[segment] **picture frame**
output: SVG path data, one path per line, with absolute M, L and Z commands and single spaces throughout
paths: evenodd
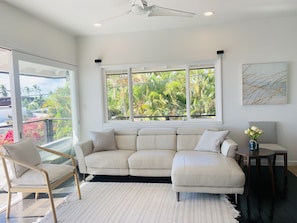
M 242 64 L 242 99 L 243 105 L 259 105 L 282 104 L 287 104 L 287 86 L 288 66 L 288 62 L 274 62 L 272 63 L 262 63 Z

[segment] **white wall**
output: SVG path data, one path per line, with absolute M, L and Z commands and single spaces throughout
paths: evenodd
M 70 64 L 75 65 L 77 64 L 76 43 L 75 37 L 58 30 L 15 8 L 5 3 L 0 1 L 0 47 L 4 47 L 9 49 L 13 49 L 27 53 Z
M 223 117 L 224 121 L 223 128 L 231 130 L 231 137 L 237 141 L 241 147 L 247 144 L 247 137 L 243 132 L 248 126 L 248 121 L 269 121 L 274 120 L 278 122 L 279 143 L 289 149 L 289 163 L 297 165 L 297 140 L 296 133 L 297 121 L 295 117 L 297 110 L 297 88 L 292 84 L 297 82 L 297 56 L 296 52 L 297 46 L 297 17 L 288 17 L 286 18 L 270 19 L 259 21 L 241 22 L 216 26 L 203 27 L 187 29 L 154 31 L 148 32 L 113 34 L 98 36 L 78 38 L 78 50 L 80 73 L 81 125 L 82 139 L 88 138 L 89 131 L 102 128 L 103 113 L 100 66 L 94 63 L 94 59 L 102 58 L 102 65 L 121 64 L 182 61 L 190 61 L 210 59 L 216 59 L 216 50 L 224 50 L 223 61 Z M 289 103 L 284 105 L 269 105 L 243 106 L 241 102 L 242 82 L 241 70 L 244 63 L 278 62 L 285 61 L 289 62 L 289 76 L 288 87 Z
M 12 7 L 1 1 L 0 2 L 0 47 L 3 47 L 7 49 L 20 51 L 26 53 L 73 65 L 77 65 L 76 42 L 75 37 L 54 28 L 19 10 Z M 2 179 L 4 179 L 3 172 L 4 171 L 0 170 L 0 180 L 1 178 L 0 189 L 1 187 Z M 1 169 L 1 162 L 0 167 Z

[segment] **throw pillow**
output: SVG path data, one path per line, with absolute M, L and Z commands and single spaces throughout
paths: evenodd
M 4 151 L 6 154 L 17 160 L 21 160 L 22 161 L 33 165 L 37 165 L 41 163 L 41 158 L 39 153 L 33 140 L 29 138 L 27 138 L 13 144 L 9 144 L 3 145 Z M 14 174 L 16 178 L 18 178 L 30 168 L 26 167 L 15 163 L 10 161 L 10 165 Z
M 115 150 L 117 149 L 116 146 L 114 134 L 114 130 L 113 129 L 108 131 L 103 131 L 99 132 L 93 131 L 91 132 L 91 136 L 93 143 L 94 146 L 93 151 L 94 152 L 102 151 Z
M 226 137 L 229 133 L 229 131 L 228 130 L 222 131 L 217 131 L 205 130 L 199 141 L 194 150 L 202 151 L 219 152 L 220 152 L 220 147 L 222 143 Z

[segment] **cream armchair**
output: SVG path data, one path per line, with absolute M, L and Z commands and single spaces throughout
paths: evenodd
M 13 144 L 3 145 L 3 149 L 0 153 L 7 183 L 8 201 L 6 214 L 6 218 L 9 218 L 11 205 L 11 193 L 16 192 L 36 193 L 36 198 L 38 197 L 38 193 L 47 193 L 49 197 L 54 222 L 57 222 L 56 210 L 55 209 L 52 190 L 56 188 L 71 177 L 74 177 L 75 181 L 78 198 L 81 199 L 81 195 L 78 177 L 74 158 L 70 155 L 35 145 L 32 139 L 25 139 Z M 49 164 L 41 163 L 41 158 L 37 149 L 70 159 L 72 161 L 72 165 L 56 164 Z

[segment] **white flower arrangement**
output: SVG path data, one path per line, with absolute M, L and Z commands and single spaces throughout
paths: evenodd
M 244 131 L 244 133 L 248 135 L 251 139 L 256 140 L 263 134 L 263 131 L 256 126 L 251 126 L 251 127 Z

